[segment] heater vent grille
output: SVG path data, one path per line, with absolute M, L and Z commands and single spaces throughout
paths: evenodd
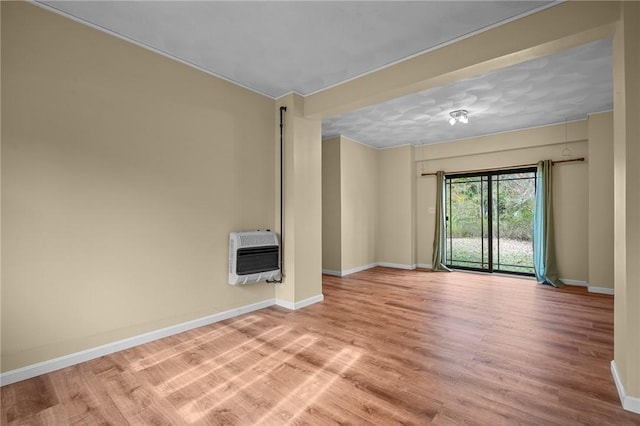
M 279 249 L 277 237 L 275 233 L 268 231 L 252 231 L 248 232 L 233 232 L 230 234 L 229 253 L 229 284 L 234 285 L 241 285 L 249 283 L 274 279 L 279 272 L 278 262 L 279 260 Z
M 256 232 L 244 232 L 238 233 L 240 241 L 240 246 L 243 247 L 269 246 L 274 245 L 277 247 L 278 244 L 277 239 L 274 233 L 266 231 L 258 231 Z

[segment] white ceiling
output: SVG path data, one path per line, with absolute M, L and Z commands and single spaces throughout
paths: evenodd
M 396 62 L 554 4 L 547 1 L 500 1 L 257 1 L 37 1 L 43 6 L 206 71 L 273 98 L 292 92 L 308 95 Z M 556 122 L 611 108 L 611 50 L 609 42 L 601 42 L 573 51 L 477 77 L 328 119 L 323 124 L 323 135 L 343 134 L 372 146 L 382 147 L 405 144 L 422 144 Z M 457 107 L 470 109 L 470 123 L 464 127 L 451 128 L 445 119 L 449 111 Z
M 407 144 L 416 145 L 429 144 L 575 120 L 585 118 L 590 113 L 606 111 L 613 109 L 613 80 L 612 45 L 610 40 L 602 40 L 552 55 L 417 93 L 323 120 L 322 130 L 324 138 L 341 134 L 373 147 L 382 148 Z M 469 123 L 451 126 L 448 121 L 450 111 L 466 108 L 469 114 Z

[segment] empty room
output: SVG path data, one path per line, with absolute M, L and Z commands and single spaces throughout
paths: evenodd
M 0 424 L 228 425 L 335 424 L 591 424 L 640 425 L 640 166 L 640 8 L 638 1 L 345 1 L 263 2 L 235 1 L 36 1 L 1 1 L 1 141 Z

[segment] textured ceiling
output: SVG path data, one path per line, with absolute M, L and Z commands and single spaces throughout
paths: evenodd
M 499 1 L 303 1 L 293 2 L 257 1 L 36 1 L 43 6 L 274 98 L 293 92 L 308 95 L 388 65 L 554 4 L 548 1 Z M 375 147 L 387 147 L 407 144 L 420 145 L 555 123 L 582 118 L 591 113 L 612 109 L 612 65 L 610 41 L 600 41 L 554 55 L 471 78 L 327 119 L 323 123 L 323 137 L 341 134 Z M 448 112 L 463 108 L 469 110 L 470 120 L 466 125 L 449 126 Z
M 552 55 L 410 95 L 348 113 L 326 119 L 323 123 L 323 138 L 340 134 L 374 147 L 380 148 L 408 144 L 417 145 L 434 143 L 586 118 L 586 114 L 611 110 L 613 106 L 613 78 L 612 49 L 610 40 L 602 40 Z M 469 113 L 469 123 L 452 126 L 448 123 L 450 110 L 466 109 Z
M 294 91 L 304 95 L 323 89 L 415 54 L 550 4 L 546 1 L 313 1 L 284 2 L 264 1 L 39 1 L 39 3 L 205 70 L 272 97 L 278 97 Z

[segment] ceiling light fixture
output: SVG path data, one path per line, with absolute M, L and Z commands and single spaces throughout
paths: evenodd
M 450 125 L 454 126 L 456 122 L 460 122 L 466 124 L 468 123 L 468 111 L 463 109 L 464 110 L 458 110 L 450 112 L 449 114 L 451 117 L 449 121 Z

